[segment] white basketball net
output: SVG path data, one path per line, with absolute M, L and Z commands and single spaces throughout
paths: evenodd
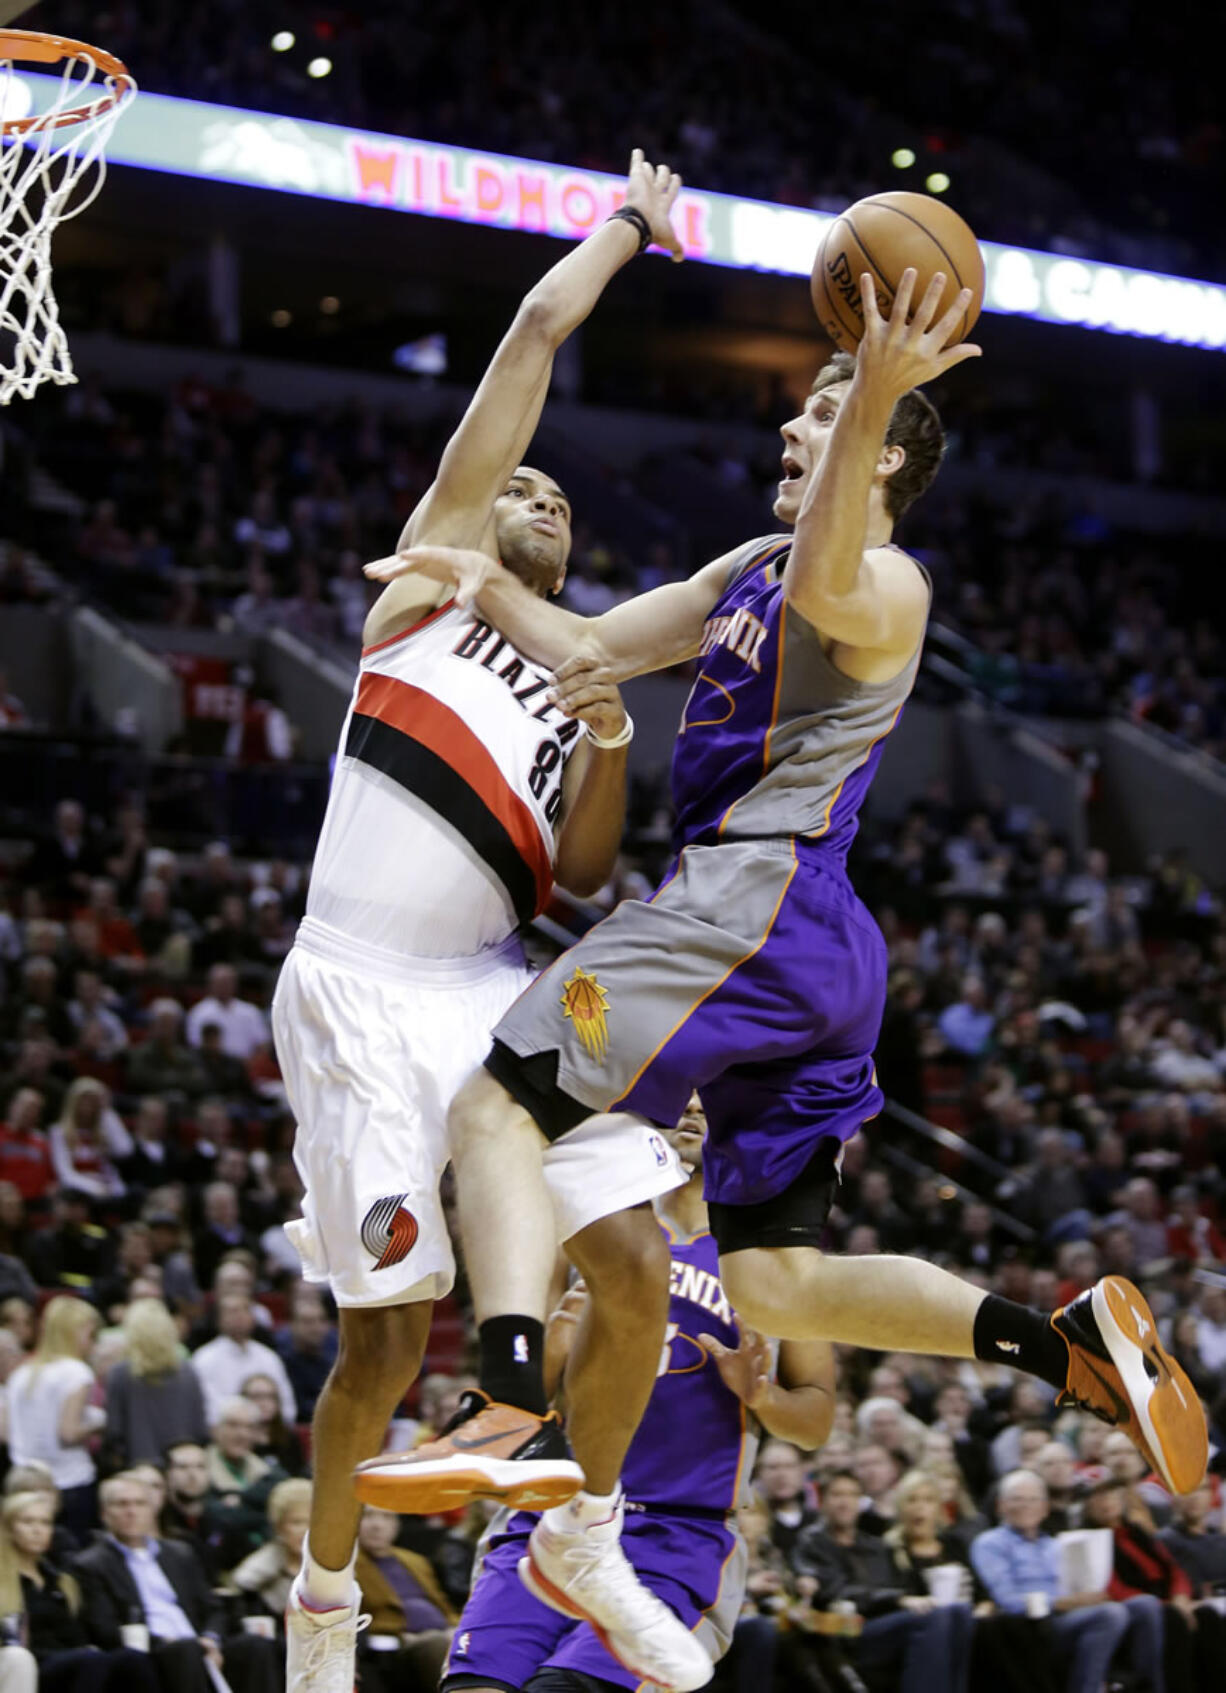
M 105 178 L 104 150 L 118 116 L 135 91 L 135 83 L 105 73 L 84 54 L 64 60 L 54 100 L 24 135 L 0 135 L 0 406 L 17 396 L 28 399 L 42 383 L 73 384 L 76 380 L 52 285 L 50 241 L 59 223 L 82 212 L 98 194 Z M 10 59 L 0 59 L 0 121 L 25 114 L 29 93 Z M 79 120 L 57 126 L 56 118 L 78 107 L 86 107 Z

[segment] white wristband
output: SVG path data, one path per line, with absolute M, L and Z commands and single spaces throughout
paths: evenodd
M 585 725 L 586 734 L 593 745 L 602 750 L 614 750 L 628 745 L 634 736 L 634 725 L 633 720 L 627 712 L 625 723 L 617 735 L 610 738 L 601 738 L 594 733 L 589 725 Z

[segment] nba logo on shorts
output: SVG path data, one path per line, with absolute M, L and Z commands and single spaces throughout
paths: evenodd
M 648 1138 L 658 1167 L 663 1169 L 667 1166 L 669 1159 L 668 1149 L 661 1136 L 653 1132 Z
M 361 1225 L 360 1236 L 363 1244 L 376 1260 L 375 1270 L 391 1267 L 403 1261 L 416 1242 L 419 1230 L 417 1220 L 403 1205 L 406 1193 L 377 1200 L 368 1211 Z

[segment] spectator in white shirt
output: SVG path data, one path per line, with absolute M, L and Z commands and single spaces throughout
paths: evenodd
M 237 974 L 232 965 L 219 963 L 213 966 L 208 975 L 208 995 L 191 1008 L 186 1019 L 186 1035 L 190 1046 L 201 1047 L 204 1026 L 215 1023 L 220 1028 L 222 1049 L 229 1055 L 245 1062 L 270 1039 L 265 1014 L 255 1004 L 236 998 Z
M 113 1197 L 123 1195 L 126 1187 L 113 1162 L 132 1153 L 132 1139 L 118 1114 L 111 1105 L 109 1091 L 102 1082 L 90 1077 L 79 1077 L 67 1090 L 59 1119 L 49 1130 L 49 1147 L 56 1178 L 62 1187 L 74 1187 L 95 1197 Z
M 42 1314 L 38 1344 L 28 1360 L 14 1372 L 7 1383 L 9 1450 L 13 1465 L 44 1462 L 60 1492 L 63 1519 L 72 1532 L 85 1532 L 93 1523 L 96 1468 L 87 1444 L 105 1423 L 105 1412 L 89 1402 L 97 1380 L 87 1360 L 100 1326 L 99 1313 L 85 1301 L 65 1294 L 50 1299 Z
M 1186 1020 L 1174 1019 L 1168 1026 L 1165 1039 L 1155 1041 L 1149 1055 L 1150 1068 L 1155 1076 L 1165 1087 L 1178 1089 L 1186 1093 L 1217 1092 L 1222 1089 L 1222 1079 L 1214 1060 L 1198 1049 L 1196 1032 Z
M 212 1426 L 218 1421 L 223 1401 L 240 1395 L 244 1383 L 254 1374 L 269 1376 L 276 1385 L 284 1421 L 293 1424 L 298 1420 L 294 1393 L 283 1363 L 277 1353 L 252 1338 L 255 1322 L 251 1299 L 239 1294 L 228 1294 L 217 1302 L 218 1337 L 199 1349 L 191 1358 L 204 1390 L 208 1423 Z

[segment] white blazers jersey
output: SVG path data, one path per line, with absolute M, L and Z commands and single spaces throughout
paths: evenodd
M 343 727 L 330 795 L 311 878 L 307 913 L 360 944 L 415 957 L 464 957 L 497 945 L 542 909 L 550 893 L 564 768 L 582 729 L 545 699 L 552 679 L 475 614 L 449 601 L 408 629 L 363 651 L 351 705 Z

